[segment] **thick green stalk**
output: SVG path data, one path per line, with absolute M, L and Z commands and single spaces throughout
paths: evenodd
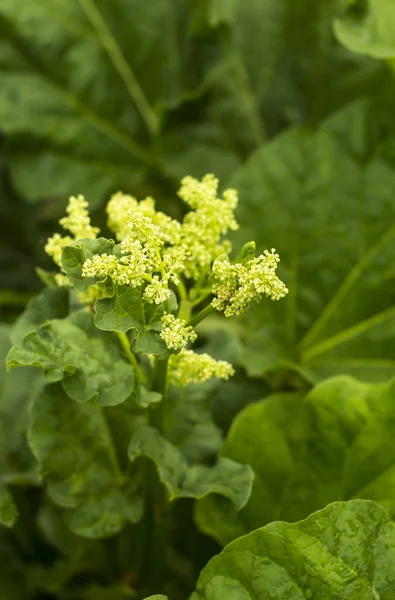
M 142 567 L 142 584 L 147 593 L 156 593 L 161 592 L 166 575 L 167 565 L 169 518 L 170 506 L 163 486 L 159 480 L 155 466 L 146 458 L 145 471 L 145 527 L 146 549 Z M 151 408 L 149 424 L 163 433 L 166 406 L 168 359 L 160 360 L 156 357 L 152 377 L 151 390 L 162 394 L 162 401 Z
M 164 418 L 166 409 L 167 397 L 168 359 L 162 360 L 155 358 L 155 362 L 152 375 L 151 390 L 160 393 L 162 396 L 162 400 L 151 408 L 150 417 L 150 425 L 157 428 L 161 433 L 163 432 Z
M 186 300 L 181 300 L 177 316 L 180 319 L 184 320 L 188 323 L 190 321 L 193 305 L 189 300 L 185 299 Z
M 211 313 L 215 312 L 216 309 L 211 305 L 213 304 L 209 304 L 194 316 L 191 319 L 188 324 L 192 326 L 196 326 L 198 324 Z

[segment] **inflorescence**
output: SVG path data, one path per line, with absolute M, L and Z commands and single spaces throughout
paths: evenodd
M 112 253 L 95 254 L 82 265 L 82 276 L 100 281 L 110 278 L 114 284 L 141 288 L 142 299 L 149 304 L 164 304 L 165 308 L 160 335 L 170 350 L 180 353 L 171 357 L 171 377 L 178 385 L 205 380 L 210 377 L 228 378 L 233 372 L 231 365 L 222 361 L 216 361 L 207 355 L 194 353 L 185 347 L 197 337 L 191 325 L 169 312 L 169 302 L 173 288 L 184 301 L 188 286 L 201 302 L 213 295 L 212 306 L 227 317 L 244 313 L 253 301 L 258 301 L 264 296 L 277 301 L 289 292 L 276 273 L 279 258 L 274 249 L 240 263 L 230 262 L 231 243 L 223 236 L 239 227 L 234 214 L 239 199 L 235 189 L 224 190 L 222 198 L 218 197 L 218 179 L 209 173 L 200 181 L 190 176 L 183 178 L 178 195 L 190 208 L 182 223 L 155 209 L 155 202 L 150 196 L 139 202 L 135 197 L 119 192 L 113 195 L 107 205 L 108 224 L 118 242 Z M 92 227 L 85 198 L 81 196 L 70 198 L 66 216 L 59 222 L 71 235 L 62 236 L 56 233 L 47 242 L 45 250 L 62 270 L 61 256 L 64 248 L 83 238 L 95 239 L 99 232 L 98 228 Z M 58 285 L 70 285 L 64 272 L 56 275 Z

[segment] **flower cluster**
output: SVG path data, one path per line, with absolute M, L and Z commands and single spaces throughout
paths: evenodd
M 81 194 L 77 197 L 70 197 L 66 212 L 69 214 L 58 222 L 63 226 L 63 228 L 71 233 L 73 237 L 67 236 L 62 237 L 60 234 L 56 233 L 48 239 L 44 250 L 50 255 L 58 266 L 61 266 L 61 257 L 62 251 L 65 247 L 70 245 L 73 241 L 84 238 L 88 238 L 95 239 L 100 229 L 91 226 L 89 214 L 87 209 L 88 203 Z
M 241 263 L 231 264 L 226 257 L 221 257 L 214 261 L 212 269 L 212 277 L 214 281 L 212 292 L 215 297 L 212 302 L 213 307 L 220 311 L 224 311 L 226 317 L 238 315 L 246 311 L 252 301 L 259 301 L 264 295 L 274 300 L 279 300 L 287 294 L 288 290 L 285 285 L 275 274 L 280 258 L 273 248 L 270 252 L 266 250 L 263 255 L 252 259 L 243 264 Z
M 94 277 L 102 279 L 109 275 L 116 284 L 135 286 L 146 285 L 143 296 L 147 302 L 159 304 L 168 300 L 171 294 L 169 284 L 179 285 L 181 272 L 188 278 L 196 279 L 204 273 L 208 275 L 212 262 L 219 254 L 230 250 L 229 242 L 221 241 L 221 237 L 230 229 L 236 229 L 237 225 L 233 212 L 237 204 L 237 193 L 233 190 L 225 190 L 222 200 L 217 198 L 218 180 L 212 175 L 206 175 L 201 182 L 191 177 L 183 178 L 179 195 L 192 209 L 181 223 L 156 210 L 154 201 L 150 196 L 139 202 L 133 197 L 119 192 L 112 196 L 107 206 L 108 223 L 120 243 L 118 255 L 99 255 L 87 260 L 83 266 L 82 274 L 86 277 Z
M 276 274 L 279 258 L 273 249 L 256 258 L 245 259 L 242 263 L 231 264 L 228 258 L 231 247 L 230 242 L 224 238 L 227 232 L 238 228 L 234 213 L 238 200 L 237 192 L 232 189 L 225 190 L 219 199 L 218 194 L 218 179 L 209 173 L 200 181 L 188 175 L 182 180 L 178 195 L 191 209 L 180 223 L 156 209 L 154 199 L 148 197 L 139 202 L 135 197 L 119 192 L 113 195 L 107 205 L 108 225 L 114 232 L 118 242 L 111 253 L 96 254 L 82 264 L 82 276 L 102 280 L 110 277 L 115 284 L 141 288 L 143 301 L 153 304 L 168 303 L 171 296 L 171 285 L 176 286 L 185 299 L 203 301 L 213 292 L 212 305 L 227 316 L 237 315 L 245 311 L 252 301 L 260 300 L 263 294 L 274 300 L 282 298 L 288 291 Z M 86 201 L 83 196 L 70 198 L 66 216 L 59 223 L 72 234 L 64 237 L 57 233 L 49 239 L 45 248 L 60 267 L 63 248 L 81 238 L 95 238 L 99 230 L 91 225 Z M 196 338 L 194 331 L 183 322 L 168 313 L 163 319 L 164 325 L 160 334 L 170 349 L 178 351 Z M 68 285 L 66 274 L 59 272 L 57 279 L 59 285 Z M 212 289 L 207 285 L 211 271 Z M 182 280 L 182 276 L 190 280 L 187 286 Z M 188 297 L 188 287 L 192 289 Z
M 178 193 L 179 197 L 190 206 L 193 210 L 187 213 L 182 224 L 181 233 L 183 244 L 188 248 L 189 252 L 185 271 L 188 278 L 198 279 L 202 273 L 210 269 L 212 263 L 218 255 L 230 252 L 231 246 L 229 240 L 221 241 L 221 237 L 229 230 L 235 230 L 239 227 L 233 214 L 238 202 L 237 192 L 232 189 L 224 190 L 223 199 L 217 198 L 217 193 L 219 181 L 212 174 L 208 174 L 200 181 L 187 175 L 181 182 L 181 187 Z
M 159 228 L 161 237 L 164 242 L 177 245 L 180 241 L 181 224 L 167 215 L 155 209 L 155 202 L 152 197 L 148 197 L 139 202 L 132 195 L 126 195 L 121 192 L 117 192 L 111 198 L 107 205 L 108 225 L 111 230 L 115 232 L 117 241 L 122 241 L 130 235 L 130 219 L 132 215 L 137 213 L 149 219 L 153 224 Z
M 162 319 L 164 325 L 160 333 L 160 337 L 164 340 L 168 348 L 174 350 L 178 350 L 185 347 L 188 343 L 193 342 L 197 339 L 197 335 L 191 326 L 188 326 L 184 320 L 176 318 L 173 314 L 169 314 L 165 313 Z
M 222 360 L 218 361 L 214 359 L 209 355 L 204 353 L 198 354 L 190 350 L 183 349 L 179 354 L 170 356 L 169 367 L 169 381 L 175 385 L 180 386 L 185 386 L 191 383 L 201 383 L 213 377 L 227 379 L 235 373 L 232 365 Z

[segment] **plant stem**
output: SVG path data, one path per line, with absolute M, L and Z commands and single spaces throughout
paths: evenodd
M 146 383 L 146 378 L 135 356 L 130 349 L 130 343 L 126 333 L 117 332 L 117 336 L 128 359 L 132 365 L 137 375 L 141 382 Z
M 212 293 L 212 292 L 211 288 L 206 288 L 200 296 L 193 300 L 192 305 L 192 307 L 198 306 L 200 304 L 209 297 Z
M 194 316 L 192 318 L 189 322 L 188 325 L 195 326 L 198 324 L 205 318 L 210 314 L 216 310 L 212 305 L 213 304 L 209 304 Z
M 177 316 L 178 318 L 186 321 L 186 322 L 190 321 L 193 304 L 188 300 L 181 300 Z
M 152 377 L 151 390 L 159 393 L 163 396 L 161 402 L 153 406 L 150 413 L 150 425 L 156 427 L 162 434 L 163 430 L 165 411 L 166 411 L 167 389 L 168 359 L 162 360 L 155 358 L 155 362 Z
M 142 578 L 143 586 L 147 589 L 147 593 L 160 591 L 166 575 L 166 560 L 168 544 L 169 508 L 164 488 L 159 479 L 153 464 L 147 458 L 145 468 L 145 529 L 146 545 L 145 554 L 142 566 Z M 149 424 L 163 433 L 166 405 L 167 383 L 168 359 L 161 360 L 156 357 L 152 375 L 151 390 L 159 393 L 163 396 L 161 402 L 151 408 L 149 419 Z
M 179 283 L 177 287 L 180 295 L 181 300 L 187 300 L 188 296 L 188 293 L 185 285 L 180 276 L 179 281 Z

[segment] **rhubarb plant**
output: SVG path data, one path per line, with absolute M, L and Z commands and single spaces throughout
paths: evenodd
M 238 199 L 235 189 L 228 189 L 218 198 L 218 179 L 208 174 L 201 181 L 189 176 L 182 180 L 178 195 L 190 209 L 180 222 L 157 210 L 151 197 L 140 200 L 120 192 L 113 195 L 107 205 L 108 227 L 115 239 L 99 236 L 99 229 L 92 225 L 84 196 L 71 197 L 64 217 L 59 223 L 68 234 L 55 233 L 44 246 L 59 270 L 39 273 L 48 287 L 30 303 L 12 331 L 14 344 L 7 357 L 8 368 L 33 367 L 42 369 L 45 379 L 31 405 L 28 443 L 37 464 L 35 482 L 43 485 L 49 507 L 56 507 L 71 533 L 91 540 L 114 536 L 129 527 L 138 528 L 141 548 L 128 566 L 128 589 L 140 597 L 162 589 L 167 575 L 167 557 L 171 551 L 171 519 L 179 498 L 200 499 L 212 494 L 223 497 L 237 512 L 248 502 L 254 476 L 251 467 L 224 457 L 213 463 L 197 453 L 193 460 L 171 441 L 166 427 L 174 390 L 206 382 L 212 378 L 227 379 L 235 373 L 231 364 L 192 347 L 198 338 L 198 324 L 216 310 L 227 318 L 239 315 L 264 297 L 277 302 L 289 291 L 277 275 L 279 257 L 273 249 L 255 257 L 255 243 L 246 243 L 234 260 L 230 257 L 232 248 L 226 233 L 239 227 L 234 214 Z M 13 525 L 18 514 L 6 484 L 1 494 L 1 518 L 4 525 Z

